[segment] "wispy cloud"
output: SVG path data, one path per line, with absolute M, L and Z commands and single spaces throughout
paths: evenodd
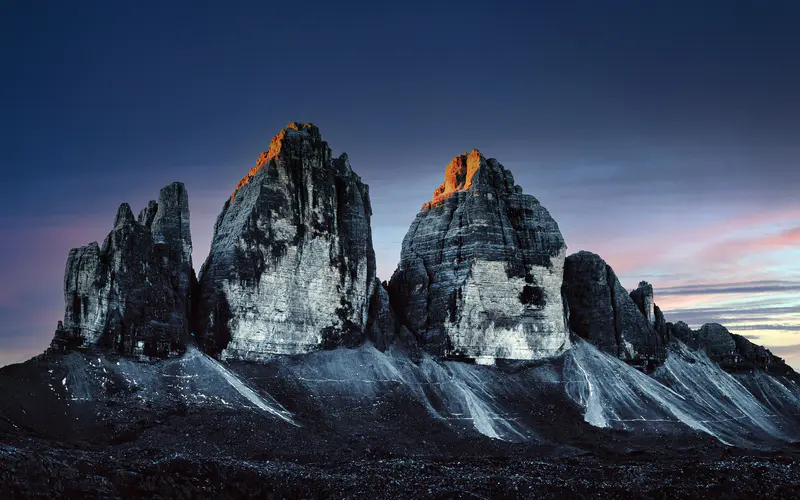
M 782 280 L 764 280 L 762 281 L 754 281 L 726 283 L 713 283 L 679 286 L 674 286 L 661 288 L 657 291 L 660 296 L 680 295 L 736 294 L 746 294 L 772 292 L 785 292 L 800 291 L 800 281 Z
M 770 234 L 746 237 L 730 238 L 707 247 L 700 254 L 702 258 L 710 260 L 714 259 L 725 262 L 735 262 L 743 258 L 783 249 L 791 249 L 800 248 L 800 226 L 788 229 L 776 231 Z
M 728 329 L 735 330 L 746 330 L 750 331 L 759 330 L 763 331 L 768 330 L 780 331 L 793 332 L 800 332 L 800 325 L 790 325 L 768 324 L 746 324 L 744 325 L 731 325 Z

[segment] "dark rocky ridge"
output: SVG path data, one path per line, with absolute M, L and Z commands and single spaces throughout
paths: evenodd
M 203 346 L 208 352 L 227 358 L 258 360 L 270 355 L 308 352 L 317 349 L 359 345 L 366 336 L 370 299 L 376 287 L 374 254 L 370 226 L 371 208 L 368 188 L 353 171 L 345 153 L 336 159 L 315 125 L 291 123 L 272 139 L 269 150 L 260 156 L 256 165 L 239 183 L 217 219 L 210 253 L 200 274 L 199 330 Z
M 649 305 L 653 304 L 652 287 L 648 285 L 629 295 L 620 283 L 612 268 L 598 255 L 584 251 L 566 257 L 564 272 L 563 293 L 569 308 L 571 330 L 605 352 L 624 359 L 632 359 L 642 356 L 650 356 L 662 343 L 658 334 L 648 321 L 644 306 L 646 300 L 641 300 L 642 306 L 638 305 L 632 297 L 644 297 L 644 292 L 649 289 Z
M 783 359 L 774 355 L 764 347 L 754 344 L 740 335 L 732 334 L 723 326 L 715 323 L 707 323 L 697 330 L 693 330 L 684 322 L 668 323 L 654 299 L 653 286 L 643 280 L 629 295 L 622 287 L 612 268 L 597 255 L 586 251 L 581 251 L 566 258 L 563 291 L 569 309 L 571 330 L 600 349 L 630 362 L 651 361 L 656 363 L 648 365 L 650 369 L 666 359 L 668 346 L 674 341 L 680 341 L 692 349 L 704 352 L 708 357 L 726 370 L 734 372 L 743 371 L 764 370 L 777 375 L 796 375 Z
M 480 362 L 491 362 L 495 359 L 533 359 L 555 354 L 569 346 L 564 310 L 560 290 L 563 262 L 566 246 L 556 222 L 533 196 L 522 194 L 522 189 L 514 183 L 513 175 L 494 159 L 486 159 L 477 149 L 454 158 L 447 167 L 444 183 L 435 191 L 432 201 L 424 205 L 404 238 L 399 265 L 390 282 L 389 291 L 393 306 L 399 317 L 428 352 L 442 356 L 472 358 Z
M 128 204 L 121 204 L 112 230 L 101 247 L 95 242 L 84 247 L 72 249 L 67 260 L 64 282 L 65 306 L 64 322 L 59 322 L 52 344 L 52 349 L 61 350 L 101 346 L 123 354 L 166 357 L 183 352 L 190 331 L 189 316 L 189 286 L 194 277 L 191 260 L 192 243 L 189 228 L 188 196 L 183 183 L 174 183 L 161 190 L 158 203 L 151 201 L 136 221 Z
M 681 341 L 691 348 L 704 352 L 713 360 L 729 371 L 746 371 L 760 370 L 779 375 L 796 375 L 792 369 L 786 364 L 784 359 L 774 355 L 767 349 L 760 345 L 755 344 L 741 335 L 731 333 L 722 325 L 715 323 L 706 323 L 697 330 L 693 330 L 682 321 L 675 324 L 667 323 L 670 337 Z

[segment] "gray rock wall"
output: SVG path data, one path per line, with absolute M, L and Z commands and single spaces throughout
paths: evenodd
M 641 281 L 638 286 L 638 288 L 630 292 L 630 296 L 650 325 L 655 325 L 654 299 L 654 294 L 652 285 L 645 281 Z
M 198 328 L 206 351 L 224 358 L 260 360 L 270 355 L 303 353 L 322 348 L 358 345 L 364 340 L 370 301 L 376 285 L 375 262 L 370 225 L 371 209 L 368 188 L 352 170 L 347 155 L 335 158 L 315 125 L 291 123 L 272 139 L 269 150 L 261 155 L 256 165 L 240 182 L 218 216 L 210 252 L 199 277 L 200 295 Z
M 401 260 L 389 286 L 392 304 L 400 319 L 428 352 L 441 356 L 474 358 L 479 362 L 491 363 L 496 359 L 534 359 L 555 354 L 569 347 L 568 332 L 560 290 L 566 246 L 556 222 L 533 196 L 522 194 L 521 188 L 514 183 L 513 175 L 494 159 L 486 159 L 476 150 L 453 158 L 446 170 L 445 181 L 434 193 L 433 200 L 424 205 L 412 224 L 402 243 Z
M 65 318 L 58 326 L 52 345 L 57 351 L 72 348 L 103 347 L 123 354 L 167 357 L 183 351 L 190 332 L 188 286 L 194 275 L 191 264 L 191 238 L 188 230 L 189 222 L 188 196 L 183 184 L 175 183 L 162 189 L 158 203 L 151 201 L 136 220 L 128 204 L 120 205 L 113 229 L 100 248 L 96 242 L 70 251 L 67 261 L 64 280 Z
M 564 273 L 563 293 L 569 308 L 569 323 L 572 330 L 581 337 L 586 339 L 600 349 L 624 359 L 631 359 L 643 354 L 649 353 L 660 345 L 660 338 L 629 294 L 621 285 L 612 268 L 598 255 L 584 251 L 566 257 Z
M 654 304 L 654 322 L 653 326 L 655 330 L 658 334 L 661 340 L 662 344 L 666 345 L 670 339 L 668 325 L 662 312 L 658 305 Z

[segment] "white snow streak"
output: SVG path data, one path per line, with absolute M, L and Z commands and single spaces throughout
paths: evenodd
M 201 354 L 212 368 L 217 372 L 240 394 L 259 408 L 295 426 L 299 426 L 293 419 L 290 412 L 286 411 L 276 400 L 268 401 L 251 389 L 239 378 L 215 359 L 205 354 Z

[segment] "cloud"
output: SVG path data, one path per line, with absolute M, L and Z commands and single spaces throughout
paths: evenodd
M 769 305 L 763 306 L 751 306 L 743 305 L 741 306 L 726 307 L 690 308 L 665 309 L 664 312 L 676 314 L 705 314 L 715 316 L 743 314 L 741 315 L 765 315 L 792 314 L 790 313 L 800 314 L 800 308 L 797 306 L 790 306 L 770 307 Z
M 710 246 L 703 250 L 701 256 L 709 260 L 716 259 L 729 262 L 736 262 L 745 257 L 771 252 L 778 250 L 800 248 L 800 226 L 791 228 L 763 236 L 761 235 L 749 237 L 728 239 Z
M 743 257 L 766 255 L 789 248 L 800 248 L 800 208 L 792 205 L 751 213 L 725 213 L 715 216 L 699 217 L 685 207 L 674 207 L 659 225 L 653 220 L 646 222 L 658 230 L 648 232 L 646 239 L 630 229 L 617 229 L 617 225 L 584 228 L 579 246 L 570 245 L 571 250 L 585 249 L 597 253 L 607 261 L 621 278 L 635 283 L 643 277 L 656 276 L 663 277 L 653 283 L 658 286 L 684 285 L 691 281 L 712 282 L 716 279 L 731 281 L 738 279 L 764 279 L 767 271 L 752 264 L 743 267 L 738 263 Z M 790 229 L 776 229 L 790 224 Z M 772 276 L 777 280 L 783 276 Z
M 715 283 L 667 287 L 658 289 L 656 293 L 660 296 L 683 295 L 734 294 L 746 294 L 776 292 L 785 292 L 800 291 L 800 281 L 784 280 L 763 280 L 761 281 L 731 282 Z
M 760 330 L 769 330 L 791 332 L 800 332 L 800 325 L 791 325 L 769 324 L 749 324 L 745 325 L 734 325 L 727 328 L 732 331 L 737 330 L 757 331 Z
M 776 346 L 770 348 L 771 352 L 776 355 L 783 357 L 800 357 L 800 344 L 796 344 L 792 345 Z

